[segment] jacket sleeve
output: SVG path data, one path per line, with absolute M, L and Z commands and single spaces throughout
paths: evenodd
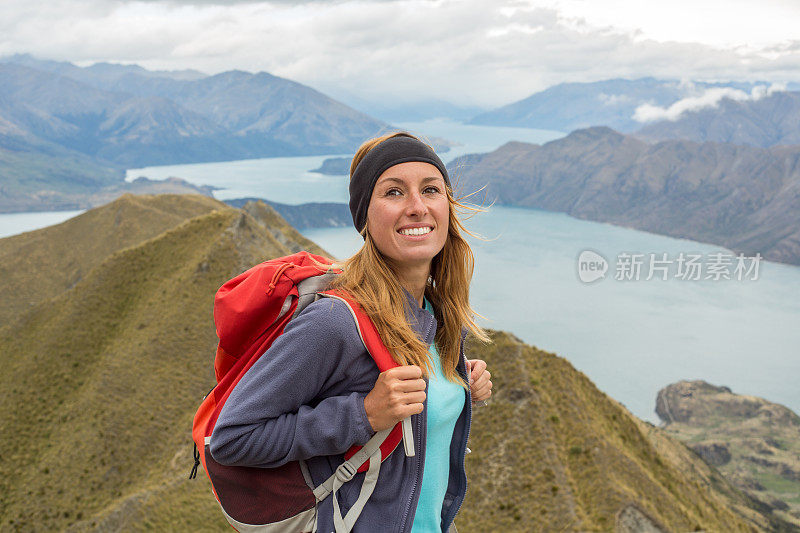
M 333 299 L 321 298 L 289 322 L 284 331 L 241 379 L 222 408 L 210 441 L 210 451 L 213 458 L 221 464 L 245 466 L 276 467 L 291 461 L 306 459 L 317 456 L 342 454 L 355 444 L 362 445 L 374 434 L 364 408 L 364 398 L 369 390 L 325 397 L 325 391 L 331 388 L 341 390 L 341 383 L 347 380 L 347 369 L 357 357 L 368 357 L 349 310 L 343 303 Z

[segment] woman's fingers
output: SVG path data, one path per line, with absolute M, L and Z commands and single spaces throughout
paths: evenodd
M 380 374 L 373 388 L 364 400 L 364 407 L 369 421 L 374 431 L 378 431 L 391 427 L 408 416 L 422 412 L 425 398 L 425 381 L 421 378 L 422 372 L 418 366 L 410 365 L 390 369 Z
M 426 382 L 422 379 L 408 379 L 404 380 L 398 380 L 395 384 L 395 390 L 399 392 L 403 392 L 407 393 L 410 392 L 423 391 L 426 387 Z
M 491 392 L 492 384 L 489 380 L 485 385 L 477 389 L 473 389 L 471 392 L 473 401 L 482 401 L 487 399 L 491 396 Z
M 492 382 L 491 381 L 491 374 L 487 369 L 485 361 L 476 359 L 468 361 L 470 368 L 470 390 L 473 401 L 480 401 L 488 399 L 491 395 Z
M 470 368 L 470 376 L 472 382 L 476 381 L 480 376 L 487 368 L 485 361 L 477 359 L 475 360 L 469 360 Z

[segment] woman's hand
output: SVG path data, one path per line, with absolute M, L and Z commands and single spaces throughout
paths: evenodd
M 491 375 L 487 368 L 485 361 L 477 359 L 468 361 L 470 376 L 470 389 L 473 402 L 485 401 L 491 396 L 492 382 L 490 381 Z
M 422 378 L 422 373 L 420 367 L 411 365 L 393 368 L 381 373 L 372 390 L 365 398 L 364 405 L 367 416 L 372 428 L 376 432 L 390 428 L 411 415 L 421 413 L 424 407 L 423 403 L 426 397 L 425 392 L 425 382 Z

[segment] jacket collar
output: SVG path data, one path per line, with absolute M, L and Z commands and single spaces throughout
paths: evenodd
M 436 332 L 438 326 L 437 321 L 433 314 L 423 308 L 419 308 L 419 303 L 407 289 L 403 288 L 407 304 L 405 310 L 406 316 L 410 326 L 416 331 L 422 341 L 429 345 L 434 342 Z

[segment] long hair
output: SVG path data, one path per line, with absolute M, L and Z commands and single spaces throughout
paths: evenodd
M 379 251 L 366 226 L 362 233 L 366 241 L 359 251 L 340 265 L 343 272 L 335 278 L 331 287 L 346 291 L 358 302 L 373 322 L 383 342 L 398 364 L 420 366 L 426 378 L 434 370 L 428 354 L 428 346 L 420 340 L 408 321 L 406 314 L 408 303 L 405 293 L 392 267 L 392 262 Z M 482 210 L 463 204 L 454 197 L 450 187 L 446 187 L 449 210 L 448 234 L 442 250 L 433 258 L 425 295 L 434 307 L 438 328 L 434 339 L 447 380 L 466 386 L 456 371 L 460 353 L 459 349 L 462 327 L 466 327 L 476 338 L 488 343 L 489 338 L 474 318 L 475 313 L 469 303 L 469 288 L 474 268 L 474 255 L 462 232 L 469 233 L 459 219 L 456 210 L 475 211 Z M 395 136 L 417 137 L 405 132 L 387 134 L 368 140 L 357 150 L 350 167 L 351 180 L 356 166 L 369 151 L 381 142 Z

